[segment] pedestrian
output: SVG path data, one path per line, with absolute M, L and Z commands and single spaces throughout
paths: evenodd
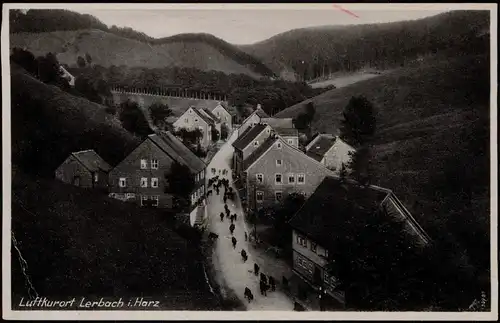
M 232 237 L 232 241 L 233 249 L 235 249 L 237 242 L 236 238 L 234 237 Z
M 260 274 L 260 280 L 266 284 L 267 284 L 267 278 L 265 274 L 261 273 Z
M 221 211 L 220 216 L 221 222 L 223 222 L 224 217 L 224 213 L 222 212 Z
M 266 285 L 263 281 L 260 281 L 260 289 L 261 295 L 267 296 L 266 289 L 267 286 Z
M 275 287 L 276 287 L 274 278 L 271 276 L 269 276 L 269 282 L 271 289 L 271 291 L 275 291 Z
M 221 173 L 221 170 L 219 168 L 218 172 L 220 176 Z
M 251 290 L 247 287 L 245 287 L 244 296 L 244 297 L 248 299 L 248 302 L 252 302 L 250 301 L 253 300 L 253 296 Z
M 248 236 L 247 232 L 244 233 L 245 239 L 246 242 L 248 240 Z
M 236 222 L 237 218 L 237 213 L 235 213 L 234 215 L 234 219 Z
M 232 223 L 229 228 L 231 234 L 232 236 L 235 228 L 235 227 L 234 223 Z
M 258 276 L 259 272 L 259 268 L 258 264 L 255 263 L 254 266 L 254 272 L 255 276 Z
M 226 205 L 227 199 L 227 195 L 228 194 L 224 193 L 223 201 Z
M 241 254 L 243 261 L 246 262 L 247 258 L 247 254 L 245 250 L 243 249 L 242 248 Z

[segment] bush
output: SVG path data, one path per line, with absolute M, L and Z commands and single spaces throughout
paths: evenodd
M 129 131 L 136 134 L 140 136 L 146 136 L 152 133 L 152 131 L 138 103 L 128 100 L 120 104 L 120 113 L 119 117 L 123 127 Z

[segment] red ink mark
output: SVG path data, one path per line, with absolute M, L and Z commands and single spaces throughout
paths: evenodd
M 352 12 L 344 8 L 339 5 L 335 4 L 333 4 L 334 7 L 348 14 L 357 18 L 359 18 L 359 16 Z

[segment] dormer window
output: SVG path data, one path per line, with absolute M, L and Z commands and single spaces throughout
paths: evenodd
M 277 144 L 277 148 L 280 149 L 281 149 L 282 145 L 281 146 L 281 142 L 278 142 Z
M 195 118 L 194 121 L 197 122 L 198 122 L 198 118 Z
M 258 141 L 254 141 L 254 146 L 258 146 L 259 142 L 258 144 Z

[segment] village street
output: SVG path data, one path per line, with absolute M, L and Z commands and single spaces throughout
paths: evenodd
M 260 294 L 259 284 L 260 278 L 254 274 L 253 270 L 255 261 L 259 259 L 260 272 L 266 273 L 265 255 L 258 255 L 254 254 L 245 238 L 245 232 L 248 232 L 238 194 L 234 201 L 227 201 L 231 214 L 236 213 L 237 217 L 235 224 L 234 236 L 237 240 L 236 248 L 233 248 L 229 227 L 231 222 L 228 218 L 220 219 L 220 213 L 224 211 L 223 194 L 225 188 L 221 188 L 219 196 L 212 187 L 207 190 L 213 189 L 212 195 L 208 197 L 208 224 L 209 230 L 219 235 L 214 250 L 213 264 L 218 275 L 217 280 L 221 286 L 221 290 L 229 289 L 243 302 L 248 310 L 293 310 L 294 304 L 285 294 L 278 290 L 274 291 L 268 291 L 266 297 Z M 234 132 L 227 142 L 220 149 L 210 163 L 207 169 L 207 180 L 214 176 L 211 172 L 212 167 L 218 169 L 225 169 L 230 172 L 225 177 L 236 192 L 232 179 L 230 166 L 233 153 L 232 144 L 238 135 Z M 250 289 L 254 297 L 250 304 L 244 297 L 245 286 Z M 245 263 L 241 255 L 242 248 L 247 252 L 248 258 Z M 278 280 L 282 277 L 274 277 Z

